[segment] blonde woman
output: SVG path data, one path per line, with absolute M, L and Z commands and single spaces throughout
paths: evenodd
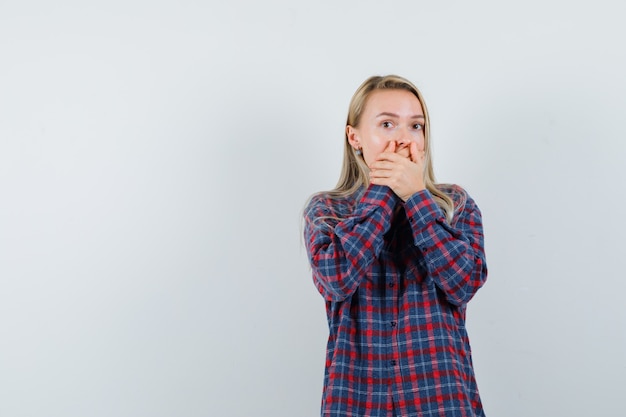
M 329 326 L 322 406 L 322 416 L 372 416 L 472 417 L 484 415 L 473 370 L 469 341 L 465 328 L 466 305 L 486 280 L 487 275 L 481 214 L 473 199 L 459 186 L 436 184 L 432 166 L 428 112 L 421 93 L 410 81 L 397 76 L 368 78 L 356 91 L 350 104 L 345 135 L 344 161 L 338 185 L 334 190 L 314 195 L 306 206 L 304 236 L 315 285 L 325 300 Z

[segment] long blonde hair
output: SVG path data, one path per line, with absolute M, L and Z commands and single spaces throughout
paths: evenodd
M 432 160 L 430 137 L 430 125 L 427 107 L 422 95 L 416 86 L 406 79 L 396 75 L 388 75 L 386 76 L 373 76 L 364 81 L 354 94 L 350 102 L 346 126 L 358 127 L 362 113 L 368 98 L 373 91 L 384 89 L 406 90 L 415 95 L 421 104 L 425 116 L 424 132 L 425 170 L 424 179 L 425 187 L 429 190 L 436 202 L 446 214 L 447 221 L 451 223 L 454 213 L 454 203 L 451 197 L 441 189 L 436 186 Z M 332 198 L 344 198 L 352 195 L 363 186 L 367 187 L 369 183 L 369 170 L 362 156 L 357 154 L 355 150 L 349 143 L 346 132 L 344 143 L 344 158 L 339 181 L 334 189 L 325 194 Z

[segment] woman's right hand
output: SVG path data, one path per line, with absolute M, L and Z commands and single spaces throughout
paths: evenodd
M 425 189 L 424 178 L 424 151 L 418 151 L 416 142 L 411 142 L 409 148 L 409 154 L 408 158 L 397 153 L 397 146 L 395 141 L 390 141 L 384 151 L 380 153 L 370 167 L 370 182 L 373 184 L 388 186 L 400 198 L 405 201 L 414 194 Z

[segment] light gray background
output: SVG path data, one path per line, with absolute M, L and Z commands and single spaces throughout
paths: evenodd
M 312 192 L 333 187 L 339 174 L 345 116 L 351 94 L 368 75 L 394 73 L 408 77 L 422 89 L 431 112 L 437 179 L 466 186 L 484 213 L 490 280 L 470 304 L 468 322 L 480 390 L 489 417 L 624 416 L 626 329 L 624 254 L 626 62 L 623 41 L 626 37 L 620 1 L 387 1 L 237 1 L 0 1 L 0 416 L 221 416 L 317 416 L 319 411 L 327 330 L 323 302 L 312 283 L 300 235 L 300 212 Z

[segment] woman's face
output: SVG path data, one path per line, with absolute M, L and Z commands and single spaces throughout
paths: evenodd
M 390 141 L 396 141 L 396 153 L 409 157 L 409 147 L 411 142 L 416 142 L 418 151 L 424 151 L 424 128 L 425 118 L 421 104 L 415 95 L 407 90 L 376 90 L 370 94 L 365 104 L 358 127 L 347 126 L 347 135 L 349 143 L 356 149 L 361 149 L 365 162 L 369 166 L 376 158 L 386 148 Z

